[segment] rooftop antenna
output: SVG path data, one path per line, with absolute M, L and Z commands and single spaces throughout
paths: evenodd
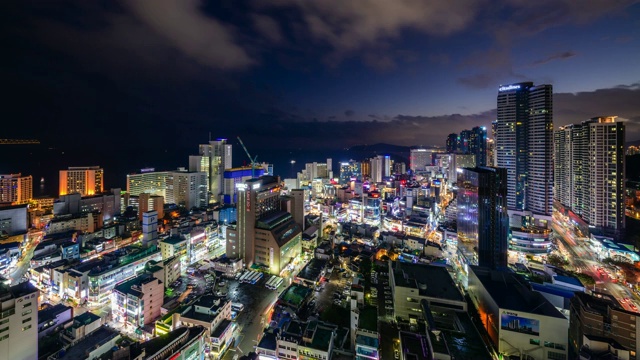
M 211 142 L 211 132 L 209 132 L 209 142 Z

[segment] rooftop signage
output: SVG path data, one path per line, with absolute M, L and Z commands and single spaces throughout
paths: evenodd
M 515 90 L 519 90 L 521 87 L 521 85 L 508 85 L 504 86 L 500 86 L 499 88 L 499 92 Z

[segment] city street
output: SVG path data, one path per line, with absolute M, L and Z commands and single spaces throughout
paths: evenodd
M 233 303 L 240 303 L 244 305 L 244 309 L 238 316 L 236 323 L 237 327 L 234 335 L 236 339 L 234 347 L 228 350 L 222 358 L 230 360 L 237 354 L 241 356 L 253 351 L 264 329 L 268 324 L 264 323 L 265 316 L 268 312 L 272 304 L 274 304 L 279 293 L 287 286 L 286 282 L 276 291 L 268 289 L 263 285 L 270 277 L 264 276 L 257 284 L 240 283 L 235 280 L 228 281 L 228 291 L 229 297 Z
M 23 253 L 20 259 L 16 264 L 15 267 L 11 272 L 8 277 L 11 281 L 13 285 L 19 283 L 21 278 L 26 274 L 30 267 L 30 262 L 34 252 L 35 248 L 42 238 L 44 232 L 40 231 L 30 231 L 27 236 L 27 242 L 23 249 Z
M 593 250 L 589 247 L 588 242 L 582 241 L 576 241 L 576 236 L 571 229 L 564 225 L 554 217 L 552 224 L 552 228 L 560 241 L 558 244 L 559 250 L 564 254 L 569 262 L 571 269 L 592 276 L 597 283 L 589 289 L 593 291 L 611 295 L 616 298 L 625 309 L 631 311 L 637 311 L 640 298 L 630 289 L 618 283 L 614 283 L 612 278 L 604 270 L 599 271 L 604 266 L 597 257 Z M 622 300 L 626 298 L 630 300 L 627 302 Z M 634 305 L 637 309 L 632 309 Z

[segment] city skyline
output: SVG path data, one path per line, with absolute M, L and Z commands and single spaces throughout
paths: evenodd
M 489 126 L 495 118 L 495 90 L 501 85 L 527 81 L 554 85 L 555 126 L 583 121 L 595 116 L 617 115 L 628 122 L 629 141 L 640 139 L 638 99 L 640 72 L 635 63 L 638 53 L 638 4 L 632 1 L 594 2 L 583 8 L 570 2 L 500 3 L 487 10 L 477 4 L 421 4 L 372 2 L 370 6 L 331 6 L 329 2 L 304 5 L 294 2 L 267 2 L 259 6 L 237 1 L 232 7 L 208 2 L 173 2 L 166 0 L 151 4 L 147 1 L 109 5 L 20 3 L 8 6 L 6 26 L 9 55 L 2 60 L 8 87 L 13 89 L 4 111 L 15 121 L 6 128 L 6 137 L 40 138 L 48 144 L 92 144 L 88 139 L 114 139 L 107 134 L 120 128 L 140 141 L 118 143 L 122 147 L 151 146 L 155 141 L 183 146 L 202 141 L 202 135 L 210 132 L 229 139 L 241 134 L 253 147 L 326 148 L 385 142 L 400 145 L 436 145 L 450 132 L 477 126 Z

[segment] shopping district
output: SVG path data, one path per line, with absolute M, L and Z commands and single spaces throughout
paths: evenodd
M 489 130 L 480 126 L 448 136 L 445 147 L 411 149 L 408 164 L 385 154 L 357 161 L 307 163 L 295 178 L 279 178 L 270 164 L 257 164 L 239 139 L 252 166 L 231 168 L 232 141 L 214 140 L 199 146 L 198 154 L 188 157 L 188 167 L 167 171 L 145 169 L 127 176 L 125 189 L 104 190 L 104 178 L 110 175 L 98 166 L 60 169 L 59 197 L 32 197 L 32 176 L 17 174 L 0 176 L 2 190 L 0 262 L 3 283 L 0 287 L 0 359 L 377 359 L 636 359 L 640 346 L 636 263 L 640 260 L 634 246 L 625 244 L 625 213 L 633 217 L 640 190 L 625 181 L 624 125 L 610 116 L 555 130 L 544 150 L 553 155 L 527 158 L 528 166 L 538 165 L 539 172 L 530 171 L 524 184 L 502 164 L 525 161 L 507 150 L 535 143 L 535 139 L 498 146 L 509 128 L 498 119 Z M 595 154 L 578 169 L 571 162 L 585 146 L 576 132 L 616 149 L 613 158 Z M 551 89 L 524 83 L 500 88 L 498 98 L 527 90 L 532 98 Z M 550 117 L 531 116 L 526 121 L 549 130 Z M 598 161 L 612 161 L 621 171 L 603 174 L 593 169 L 611 169 Z

